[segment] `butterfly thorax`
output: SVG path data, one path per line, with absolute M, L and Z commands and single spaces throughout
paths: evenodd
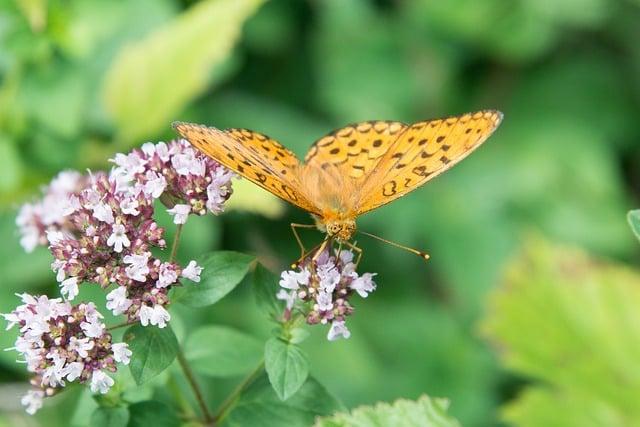
M 317 226 L 320 231 L 325 232 L 331 237 L 335 238 L 339 241 L 349 241 L 355 232 L 356 230 L 356 223 L 354 218 L 343 218 L 335 212 L 326 212 L 326 216 L 314 216 Z

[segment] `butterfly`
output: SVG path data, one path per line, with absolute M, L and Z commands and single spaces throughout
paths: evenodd
M 314 142 L 303 161 L 299 161 L 295 154 L 270 137 L 250 130 L 233 128 L 224 130 L 197 124 L 177 122 L 172 125 L 181 136 L 202 152 L 238 174 L 284 200 L 305 210 L 312 214 L 319 229 L 341 242 L 349 242 L 356 230 L 356 217 L 393 201 L 409 193 L 453 166 L 481 145 L 496 129 L 502 121 L 503 113 L 493 110 L 485 110 L 462 115 L 407 124 L 396 121 L 370 121 L 352 124 L 334 131 Z

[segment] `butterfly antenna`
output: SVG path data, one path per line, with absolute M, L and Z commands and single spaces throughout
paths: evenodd
M 418 256 L 427 261 L 430 257 L 426 252 L 420 251 L 416 249 L 408 247 L 392 241 L 388 240 L 376 235 L 362 231 L 358 231 L 359 234 L 363 234 L 388 244 L 395 247 L 405 250 Z

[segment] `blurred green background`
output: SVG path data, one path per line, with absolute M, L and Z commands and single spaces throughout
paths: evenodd
M 505 368 L 477 326 L 490 312 L 486 295 L 501 284 L 505 268 L 527 242 L 526 234 L 544 235 L 546 240 L 579 246 L 593 254 L 631 264 L 638 261 L 638 246 L 625 221 L 626 211 L 638 204 L 640 173 L 640 2 L 633 0 L 207 0 L 199 2 L 184 0 L 0 0 L 0 311 L 7 312 L 17 304 L 13 292 L 57 292 L 46 248 L 27 256 L 19 246 L 14 221 L 17 206 L 39 194 L 37 189 L 62 169 L 108 168 L 107 158 L 145 142 L 173 139 L 172 120 L 186 120 L 223 127 L 247 127 L 273 136 L 302 156 L 311 142 L 336 127 L 359 120 L 392 119 L 408 122 L 493 107 L 506 113 L 503 125 L 483 148 L 443 176 L 409 196 L 361 218 L 359 228 L 430 252 L 429 263 L 372 240 L 358 242 L 366 251 L 360 270 L 377 272 L 378 290 L 366 300 L 356 301 L 356 314 L 349 319 L 352 339 L 327 343 L 323 327 L 312 327 L 313 337 L 304 344 L 310 355 L 313 375 L 348 407 L 401 397 L 416 398 L 423 393 L 451 398 L 451 413 L 468 426 L 500 425 L 500 407 L 518 397 L 536 374 Z M 186 260 L 218 247 L 254 253 L 275 272 L 286 267 L 298 254 L 288 223 L 310 221 L 306 214 L 243 182 L 236 185 L 232 210 L 223 216 L 192 219 L 187 225 L 180 256 Z M 245 285 L 213 308 L 187 312 L 176 306 L 177 324 L 224 323 L 265 338 L 271 328 Z M 14 353 L 0 353 L 0 402 L 0 425 L 68 425 L 68 417 L 46 408 L 42 417 L 28 419 L 15 410 L 15 383 L 26 379 L 23 367 L 14 363 Z M 207 382 L 211 401 L 219 401 L 237 378 Z M 545 317 L 544 303 L 529 319 L 530 330 L 536 330 L 536 316 Z M 545 334 L 532 334 L 533 347 L 545 345 Z M 3 332 L 0 344 L 8 348 L 15 337 Z M 73 409 L 76 397 L 71 392 L 63 403 Z M 306 242 L 319 241 L 320 235 L 309 231 Z

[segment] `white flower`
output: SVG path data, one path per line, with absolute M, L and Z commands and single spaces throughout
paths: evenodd
M 77 296 L 79 292 L 78 281 L 78 277 L 71 277 L 62 281 L 60 285 L 60 291 L 67 299 L 72 300 Z
M 129 278 L 136 281 L 143 282 L 146 280 L 146 277 L 149 272 L 148 261 L 151 254 L 148 251 L 140 255 L 135 254 L 124 256 L 123 261 L 127 264 L 131 264 L 125 268 L 125 272 Z
M 67 380 L 71 382 L 80 377 L 83 371 L 84 367 L 84 363 L 80 362 L 72 362 L 67 365 L 64 370 L 64 374 Z
M 222 167 L 218 167 L 212 175 L 212 181 L 207 188 L 207 199 L 206 206 L 212 213 L 217 214 L 221 213 L 223 210 L 225 200 L 231 191 L 230 182 L 234 175 L 232 172 Z
M 43 401 L 45 394 L 43 390 L 29 390 L 21 399 L 21 404 L 26 407 L 25 409 L 28 414 L 32 415 L 36 413 L 43 405 Z
M 173 208 L 168 210 L 168 213 L 173 216 L 175 216 L 173 220 L 174 224 L 185 224 L 191 209 L 190 205 L 182 204 L 176 204 Z
M 100 338 L 104 332 L 104 325 L 98 321 L 94 321 L 92 322 L 82 322 L 80 325 L 86 336 L 94 338 Z
M 173 156 L 171 162 L 173 167 L 178 174 L 185 176 L 190 174 L 197 176 L 204 176 L 206 170 L 206 166 L 203 160 L 196 158 L 194 150 L 190 148 L 185 148 L 181 154 L 177 154 Z
M 160 142 L 156 144 L 155 148 L 155 152 L 160 158 L 163 162 L 167 162 L 169 159 L 171 154 L 170 153 L 167 144 L 163 142 Z
M 93 372 L 91 379 L 90 388 L 93 393 L 97 393 L 106 394 L 113 385 L 114 384 L 114 380 L 103 372 L 99 370 Z
M 137 153 L 131 152 L 128 156 L 121 153 L 117 153 L 114 159 L 109 159 L 119 167 L 114 169 L 114 173 L 123 177 L 128 180 L 133 179 L 135 174 L 140 173 L 144 171 L 147 160 L 142 159 Z
M 82 359 L 88 357 L 88 351 L 92 349 L 95 345 L 94 341 L 89 340 L 89 338 L 83 338 L 79 339 L 73 335 L 68 342 L 67 350 L 71 351 L 75 351 Z
M 203 267 L 197 265 L 196 261 L 191 260 L 187 266 L 182 270 L 181 275 L 183 277 L 195 282 L 200 282 L 200 277 L 202 270 L 203 272 Z
M 42 384 L 46 386 L 56 387 L 65 385 L 63 378 L 65 377 L 64 366 L 67 361 L 54 352 L 45 356 L 53 361 L 53 365 L 46 368 L 42 375 Z
M 62 194 L 68 194 L 73 192 L 76 188 L 82 176 L 79 172 L 70 170 L 66 170 L 59 173 L 51 182 L 49 186 L 49 191 L 53 193 Z
M 114 218 L 113 213 L 111 208 L 108 204 L 101 202 L 100 202 L 92 207 L 93 213 L 93 217 L 103 222 L 110 224 L 114 223 Z
M 149 157 L 152 157 L 155 153 L 156 148 L 154 144 L 150 142 L 145 142 L 141 147 L 142 152 Z
M 160 328 L 164 328 L 166 326 L 166 322 L 170 320 L 170 315 L 163 307 L 159 305 L 155 305 L 154 307 L 150 307 L 146 305 L 142 305 L 140 309 L 139 315 L 141 324 L 144 326 L 152 325 L 156 325 Z
M 172 264 L 168 263 L 162 263 L 159 268 L 159 276 L 156 282 L 156 288 L 165 288 L 171 285 L 177 281 L 178 276 L 175 268 Z
M 136 216 L 141 212 L 137 209 L 139 205 L 139 204 L 137 200 L 133 198 L 125 198 L 120 202 L 120 206 L 122 213 L 130 215 Z
M 125 226 L 121 224 L 117 223 L 112 225 L 112 233 L 109 237 L 107 241 L 107 246 L 114 246 L 114 251 L 118 253 L 122 252 L 123 247 L 130 247 L 130 241 L 127 236 Z
M 64 235 L 61 231 L 53 231 L 47 230 L 46 233 L 47 239 L 50 245 L 54 245 L 58 243 L 63 240 L 64 240 L 65 236 Z
M 336 286 L 340 281 L 341 275 L 336 266 L 331 263 L 325 263 L 327 264 L 320 265 L 317 269 L 317 273 L 320 280 L 319 283 L 320 288 L 328 292 L 333 292 Z
M 128 365 L 130 361 L 130 359 L 132 352 L 128 347 L 127 343 L 113 343 L 112 346 L 113 356 L 115 361 Z
M 79 305 L 83 310 L 84 308 L 85 318 L 86 318 L 88 322 L 99 322 L 99 320 L 103 318 L 102 314 L 97 310 L 95 304 L 91 302 L 88 303 Z
M 70 195 L 66 200 L 64 204 L 63 202 L 62 209 L 62 216 L 66 216 L 70 215 L 80 209 L 81 207 L 79 199 L 76 195 Z
M 356 291 L 361 297 L 366 298 L 370 292 L 372 292 L 376 289 L 376 285 L 372 279 L 377 273 L 364 273 L 362 276 L 358 277 L 350 283 L 350 288 Z
M 346 326 L 344 321 L 333 321 L 330 329 L 328 333 L 327 338 L 330 342 L 336 340 L 342 336 L 346 339 L 350 337 L 351 333 Z
M 347 264 L 353 261 L 354 255 L 350 250 L 341 250 L 339 254 L 339 259 L 341 260 L 343 264 Z
M 276 295 L 276 298 L 279 300 L 285 301 L 287 310 L 291 310 L 295 302 L 296 298 L 296 292 L 294 291 L 287 291 L 283 289 L 280 289 Z
M 153 171 L 147 171 L 145 175 L 146 181 L 143 187 L 143 191 L 146 195 L 154 198 L 158 198 L 164 191 L 167 185 L 165 177 Z
M 332 296 L 332 294 L 328 292 L 320 291 L 317 296 L 316 301 L 317 305 L 317 309 L 321 311 L 328 311 L 333 309 Z
M 132 303 L 132 301 L 127 298 L 127 290 L 125 286 L 118 286 L 117 288 L 108 293 L 106 297 L 107 301 L 106 305 L 107 309 L 111 310 L 114 315 L 119 315 L 124 313 L 128 310 Z
M 281 274 L 281 280 L 279 281 L 279 285 L 284 288 L 294 290 L 298 289 L 300 285 L 305 286 L 309 284 L 310 275 L 309 271 L 305 269 L 300 272 L 290 271 L 283 271 Z
M 31 253 L 38 245 L 40 241 L 40 233 L 37 227 L 33 226 L 27 226 L 20 229 L 21 236 L 20 240 L 20 244 L 27 253 Z

